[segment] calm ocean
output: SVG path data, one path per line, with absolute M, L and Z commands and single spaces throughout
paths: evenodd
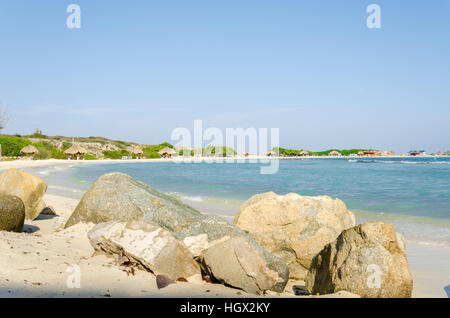
M 450 247 L 450 158 L 378 158 L 374 159 L 297 159 L 280 160 L 279 172 L 272 175 L 260 175 L 259 170 L 261 164 L 251 163 L 176 163 L 170 162 L 136 163 L 89 164 L 76 166 L 60 166 L 39 168 L 34 171 L 51 185 L 48 192 L 58 194 L 68 195 L 79 198 L 99 176 L 109 172 L 123 172 L 162 191 L 194 203 L 204 202 L 213 205 L 226 205 L 234 207 L 231 213 L 236 213 L 240 204 L 255 194 L 270 191 L 282 194 L 293 192 L 303 195 L 326 195 L 339 198 L 355 213 L 359 222 L 370 220 L 384 220 L 394 223 L 398 231 L 404 234 L 406 238 L 420 243 Z

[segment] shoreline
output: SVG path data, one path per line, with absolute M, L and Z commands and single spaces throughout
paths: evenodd
M 188 162 L 217 161 L 217 162 L 232 161 L 243 162 L 251 160 L 260 160 L 261 162 L 273 160 L 326 159 L 335 159 L 348 160 L 361 159 L 365 160 L 380 159 L 409 159 L 422 158 L 426 159 L 437 158 L 450 158 L 450 156 L 418 156 L 414 157 L 408 156 L 388 156 L 378 157 L 356 156 L 314 156 L 292 157 L 271 157 L 265 156 L 251 155 L 247 157 L 242 156 L 226 158 L 206 157 L 180 157 L 170 158 L 148 159 L 108 159 L 86 160 L 49 159 L 45 160 L 30 160 L 24 159 L 0 161 L 0 168 L 17 167 L 38 167 L 59 164 L 69 164 L 76 165 L 87 164 L 130 163 L 168 162 L 173 162 L 177 163 Z

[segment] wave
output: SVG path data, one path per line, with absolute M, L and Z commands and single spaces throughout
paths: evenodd
M 49 185 L 48 188 L 50 190 L 55 190 L 68 192 L 75 193 L 84 193 L 85 191 L 79 189 L 67 187 L 56 185 Z
M 365 159 L 349 159 L 348 162 L 351 163 L 373 163 L 394 164 L 450 164 L 450 161 L 421 161 L 401 160 L 395 160 Z
M 450 248 L 450 220 L 437 218 L 412 216 L 388 213 L 357 210 L 352 210 L 357 218 L 357 223 L 361 223 L 369 221 L 384 221 L 394 224 L 396 231 L 404 235 L 405 239 L 409 241 L 424 245 Z
M 203 202 L 214 203 L 220 205 L 238 205 L 240 206 L 243 202 L 244 201 L 228 199 L 214 197 L 210 197 L 194 196 L 181 193 L 177 192 L 168 192 L 165 194 L 167 194 L 176 198 L 180 200 L 182 200 L 194 202 Z
M 41 175 L 49 175 L 56 172 L 61 172 L 70 169 L 76 165 L 60 165 L 62 166 L 55 165 L 57 166 L 52 166 L 52 167 L 38 170 L 37 173 Z

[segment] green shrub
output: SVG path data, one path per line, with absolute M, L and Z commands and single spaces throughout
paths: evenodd
M 0 136 L 1 154 L 3 156 L 19 156 L 24 155 L 20 153 L 21 149 L 30 144 L 32 142 L 27 139 L 14 136 Z
M 84 158 L 86 159 L 84 160 L 98 160 L 96 156 L 92 154 L 86 154 Z
M 67 155 L 65 153 L 64 155 L 64 150 L 59 150 L 53 147 L 50 153 L 51 158 L 58 159 L 67 159 Z
M 47 148 L 39 147 L 35 147 L 38 149 L 38 153 L 34 155 L 33 154 L 33 159 L 36 160 L 41 160 L 50 159 L 51 157 L 51 150 L 45 149 Z
M 125 150 L 118 150 L 116 151 L 103 151 L 104 157 L 110 159 L 121 159 L 123 155 L 124 156 L 128 156 L 131 153 Z
M 237 152 L 233 149 L 229 147 L 222 146 L 218 146 L 208 145 L 208 146 L 202 149 L 202 154 L 205 156 L 219 156 L 223 157 L 235 155 L 236 153 Z
M 160 158 L 160 154 L 158 152 L 162 149 L 166 147 L 172 148 L 173 150 L 174 146 L 166 142 L 165 142 L 158 145 L 149 145 L 143 148 L 143 156 L 144 156 L 148 158 L 155 159 Z

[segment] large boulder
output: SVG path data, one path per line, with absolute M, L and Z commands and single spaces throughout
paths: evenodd
M 193 256 L 184 244 L 167 231 L 157 226 L 141 222 L 134 221 L 126 223 L 112 221 L 98 224 L 88 232 L 88 236 L 93 247 L 97 250 L 101 250 L 107 253 L 125 256 L 131 263 L 138 266 L 151 271 L 156 275 L 163 275 L 171 279 L 175 280 L 181 277 L 185 278 L 201 275 L 200 268 Z
M 223 240 L 211 246 L 202 252 L 200 259 L 203 270 L 212 277 L 222 283 L 239 288 L 249 293 L 256 294 L 262 294 L 266 291 L 271 289 L 277 282 L 280 279 L 278 273 L 267 266 L 267 263 L 258 250 L 256 250 L 242 237 L 236 237 Z
M 11 195 L 19 197 L 23 202 L 25 206 L 25 218 L 27 219 L 34 220 L 46 206 L 43 197 L 47 189 L 47 184 L 42 179 L 31 174 L 17 169 L 12 168 L 4 171 L 0 176 L 0 194 Z
M 260 245 L 271 253 L 278 256 L 289 265 L 291 278 L 301 280 L 305 278 L 310 267 L 312 259 L 322 250 L 325 245 L 333 241 L 342 231 L 355 226 L 355 216 L 349 211 L 341 200 L 323 196 L 312 197 L 299 195 L 294 193 L 283 195 L 278 195 L 273 192 L 269 192 L 255 195 L 242 205 L 234 220 L 235 224 L 250 234 Z
M 283 291 L 289 276 L 289 269 L 286 263 L 276 256 L 272 255 L 260 246 L 246 233 L 236 226 L 217 216 L 205 215 L 174 198 L 159 192 L 146 184 L 135 180 L 123 173 L 111 173 L 100 177 L 83 197 L 75 210 L 66 223 L 66 227 L 82 222 L 90 222 L 97 223 L 113 221 L 127 222 L 134 220 L 158 225 L 171 233 L 177 238 L 191 244 L 198 245 L 192 250 L 198 255 L 205 246 L 205 239 L 209 242 L 215 241 L 224 237 L 242 237 L 256 250 L 260 253 L 267 263 L 268 267 L 278 273 L 279 279 L 271 289 L 275 291 Z
M 24 223 L 25 215 L 25 207 L 21 199 L 17 196 L 3 195 L 0 194 L 0 231 L 22 232 Z
M 357 294 L 363 297 L 374 297 L 407 298 L 411 297 L 413 286 L 413 280 L 408 265 L 403 237 L 396 232 L 392 224 L 381 222 L 368 222 L 354 227 L 345 231 L 333 242 L 327 245 L 314 259 L 306 280 L 306 285 L 310 293 L 328 294 L 340 291 L 346 291 Z

